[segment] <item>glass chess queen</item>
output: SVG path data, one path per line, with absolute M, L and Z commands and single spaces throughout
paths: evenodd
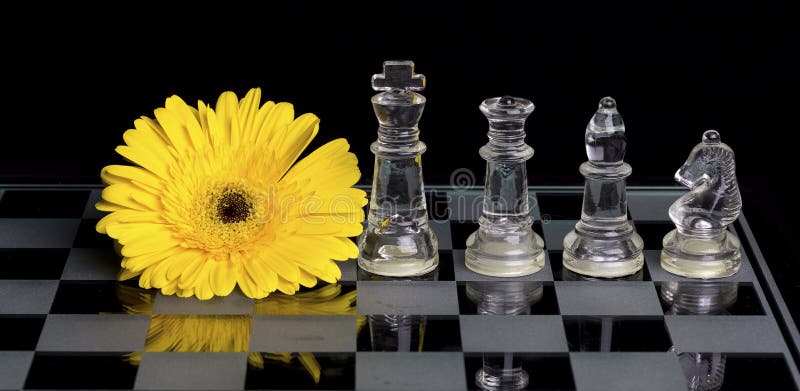
M 397 277 L 422 275 L 433 271 L 438 265 L 438 242 L 428 223 L 426 202 L 424 197 L 421 155 L 426 149 L 426 145 L 420 141 L 418 124 L 427 99 L 416 91 L 423 91 L 425 84 L 424 75 L 414 73 L 414 63 L 410 61 L 386 61 L 384 65 L 384 73 L 373 75 L 372 88 L 381 92 L 371 98 L 372 104 L 379 123 L 378 138 L 370 147 L 375 156 L 374 174 L 366 228 L 358 242 L 359 251 L 358 264 L 361 269 L 374 274 Z
M 489 120 L 488 143 L 479 149 L 479 153 L 486 161 L 486 180 L 482 211 L 479 218 L 479 229 L 469 236 L 466 243 L 465 260 L 466 267 L 479 274 L 501 277 L 511 277 L 531 274 L 543 269 L 545 255 L 543 250 L 544 244 L 542 238 L 533 231 L 528 200 L 526 163 L 534 154 L 533 149 L 525 143 L 525 119 L 535 110 L 531 100 L 506 96 L 485 100 L 480 106 L 481 111 Z
M 669 217 L 677 227 L 664 237 L 661 258 L 661 266 L 670 273 L 691 278 L 720 278 L 735 274 L 739 269 L 741 263 L 740 242 L 737 237 L 727 230 L 727 226 L 737 219 L 741 210 L 742 204 L 735 173 L 734 152 L 729 146 L 721 142 L 720 134 L 714 130 L 708 130 L 703 134 L 701 143 L 694 147 L 685 163 L 675 174 L 675 180 L 691 190 L 672 204 L 669 209 Z

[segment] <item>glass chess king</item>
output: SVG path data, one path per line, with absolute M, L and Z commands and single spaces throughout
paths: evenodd
M 593 277 L 612 278 L 634 274 L 644 266 L 643 241 L 628 220 L 626 190 L 626 179 L 632 172 L 631 166 L 623 161 L 626 148 L 625 126 L 614 99 L 605 96 L 600 102 L 597 110 L 587 126 L 585 134 L 585 146 L 589 160 L 580 166 L 580 173 L 586 177 L 581 218 L 573 230 L 564 237 L 563 266 L 576 273 Z
M 424 197 L 421 155 L 426 149 L 426 145 L 420 141 L 418 124 L 427 99 L 417 92 L 425 88 L 425 76 L 414 72 L 414 63 L 410 61 L 386 61 L 384 65 L 384 73 L 374 75 L 372 79 L 372 89 L 382 92 L 372 97 L 372 104 L 379 123 L 378 138 L 370 147 L 375 156 L 374 174 L 366 228 L 358 242 L 359 251 L 358 266 L 367 272 L 385 276 L 419 276 L 433 271 L 438 266 L 438 242 L 428 223 L 426 202 Z

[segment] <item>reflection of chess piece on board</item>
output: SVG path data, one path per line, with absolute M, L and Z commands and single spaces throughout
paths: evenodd
M 359 267 L 371 273 L 387 276 L 416 276 L 431 272 L 438 264 L 438 242 L 428 223 L 426 202 L 424 197 L 421 155 L 427 148 L 419 139 L 418 125 L 427 98 L 416 92 L 425 88 L 425 76 L 414 73 L 414 63 L 410 61 L 386 61 L 384 65 L 384 74 L 373 75 L 372 84 L 374 90 L 382 92 L 372 97 L 373 107 L 379 122 L 378 138 L 370 147 L 375 156 L 374 174 L 366 229 L 358 241 L 359 252 L 358 263 Z
M 727 309 L 738 300 L 738 284 L 734 282 L 683 281 L 669 281 L 661 284 L 661 298 L 671 306 L 667 314 L 681 315 L 686 314 L 696 315 L 703 314 L 724 314 Z
M 532 306 L 542 298 L 543 290 L 543 283 L 528 281 L 476 282 L 466 282 L 466 296 L 477 305 L 477 314 L 484 315 L 525 315 L 530 314 Z M 522 390 L 529 384 L 529 374 L 522 367 L 522 360 L 511 352 L 496 354 L 484 354 L 482 368 L 478 370 L 475 376 L 476 385 L 483 390 Z
M 661 257 L 661 265 L 667 271 L 674 274 L 692 278 L 720 278 L 735 274 L 739 269 L 741 261 L 740 242 L 726 227 L 738 218 L 742 204 L 735 174 L 734 151 L 722 142 L 718 131 L 710 130 L 703 133 L 702 142 L 695 146 L 685 163 L 675 174 L 676 181 L 690 188 L 689 192 L 673 203 L 669 209 L 669 216 L 677 228 L 664 236 Z
M 525 99 L 506 96 L 484 100 L 479 108 L 489 121 L 488 143 L 479 149 L 481 157 L 486 160 L 486 183 L 478 230 L 469 236 L 466 243 L 465 264 L 471 270 L 477 273 L 500 277 L 511 277 L 532 274 L 542 269 L 544 262 L 543 240 L 533 230 L 529 207 L 526 161 L 533 156 L 534 150 L 525 143 L 525 120 L 534 110 L 533 102 Z
M 644 273 L 642 269 L 633 274 L 620 277 L 610 278 L 605 278 L 593 277 L 579 274 L 572 271 L 568 269 L 564 268 L 561 273 L 562 273 L 562 280 L 567 281 L 643 281 Z
M 738 293 L 738 284 L 733 282 L 706 282 L 694 281 L 684 282 L 672 281 L 661 284 L 661 298 L 671 306 L 666 314 L 683 315 L 717 315 L 726 314 L 728 308 L 736 302 Z M 723 383 L 725 371 L 726 359 L 722 353 L 678 352 L 674 347 L 669 350 L 675 352 L 677 356 L 687 380 L 687 388 L 692 391 L 706 391 L 719 390 Z
M 644 263 L 642 239 L 634 230 L 627 218 L 626 179 L 632 172 L 631 166 L 623 161 L 626 147 L 625 127 L 614 100 L 610 96 L 602 99 L 596 112 L 587 126 L 585 134 L 585 145 L 589 160 L 580 166 L 580 172 L 585 178 L 585 186 L 581 218 L 573 230 L 564 237 L 563 267 L 579 274 L 596 277 L 611 278 L 634 274 L 642 268 Z
M 368 315 L 367 319 L 369 327 L 371 346 L 371 351 L 390 351 L 405 352 L 422 351 L 424 342 L 425 328 L 427 317 L 422 315 Z
M 530 314 L 532 306 L 541 300 L 543 293 L 543 283 L 534 281 L 468 281 L 465 286 L 466 296 L 476 305 L 478 314 L 485 315 L 525 315 Z

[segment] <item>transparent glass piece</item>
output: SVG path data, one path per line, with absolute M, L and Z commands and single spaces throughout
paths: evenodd
M 465 262 L 467 267 L 477 273 L 493 276 L 508 277 L 528 275 L 540 271 L 544 264 L 543 240 L 532 229 L 527 189 L 526 161 L 533 156 L 533 149 L 525 143 L 525 121 L 534 109 L 533 103 L 525 99 L 505 96 L 487 99 L 479 107 L 489 121 L 488 143 L 479 149 L 479 153 L 486 161 L 486 181 L 483 206 L 479 220 L 479 229 L 468 237 L 466 245 Z
M 485 315 L 527 315 L 531 313 L 531 306 L 540 301 L 543 294 L 543 283 L 534 281 L 467 281 L 465 288 L 466 296 L 476 305 L 478 314 Z
M 741 262 L 740 242 L 726 227 L 738 218 L 742 205 L 741 198 L 736 179 L 734 152 L 729 146 L 721 142 L 721 137 L 716 130 L 708 130 L 703 134 L 701 143 L 694 147 L 685 163 L 675 174 L 676 181 L 689 188 L 689 192 L 674 202 L 669 209 L 669 217 L 677 227 L 664 237 L 660 263 L 664 269 L 673 274 L 693 278 L 721 278 L 735 274 L 739 269 Z
M 418 315 L 368 315 L 367 319 L 369 324 L 370 338 L 372 351 L 385 351 L 408 352 L 422 351 L 424 340 L 426 316 Z
M 483 367 L 476 372 L 475 379 L 476 385 L 482 390 L 521 390 L 526 388 L 529 383 L 529 375 L 522 367 L 522 362 L 519 357 L 515 357 L 513 353 L 504 353 L 500 355 L 488 354 L 483 354 Z
M 359 250 L 358 265 L 369 273 L 386 276 L 419 276 L 430 272 L 438 266 L 438 241 L 428 224 L 426 205 L 424 194 L 421 157 L 427 146 L 419 140 L 419 129 L 417 125 L 423 112 L 426 98 L 416 92 L 425 89 L 425 79 L 423 75 L 414 73 L 414 64 L 410 61 L 386 61 L 384 65 L 384 73 L 372 76 L 373 90 L 384 91 L 372 97 L 373 108 L 379 123 L 378 138 L 370 147 L 375 156 L 375 165 L 372 189 L 366 229 L 358 241 Z
M 585 136 L 585 145 L 589 160 L 580 166 L 580 172 L 585 178 L 585 186 L 581 218 L 574 229 L 567 234 L 564 239 L 563 265 L 566 269 L 582 275 L 603 278 L 614 278 L 636 274 L 643 267 L 644 259 L 642 254 L 643 242 L 641 238 L 634 230 L 627 217 L 626 179 L 632 172 L 631 166 L 623 161 L 626 147 L 625 126 L 614 99 L 606 97 L 600 101 L 596 112 L 587 126 Z
M 687 315 L 721 315 L 728 314 L 728 308 L 737 302 L 738 284 L 733 282 L 677 281 L 665 282 L 661 285 L 661 297 L 671 307 L 666 314 Z M 719 390 L 724 382 L 726 359 L 725 355 L 721 353 L 681 352 L 674 347 L 669 350 L 676 354 L 687 381 L 687 389 L 694 391 L 704 391 Z
M 543 283 L 530 281 L 468 281 L 465 288 L 467 297 L 476 304 L 478 314 L 485 315 L 530 315 L 531 307 L 541 300 L 543 293 Z M 529 374 L 522 367 L 522 360 L 509 351 L 505 353 L 484 354 L 482 366 L 475 374 L 476 385 L 483 390 L 518 390 L 525 389 L 529 382 Z

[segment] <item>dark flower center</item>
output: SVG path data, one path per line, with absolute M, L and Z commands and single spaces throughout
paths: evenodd
M 252 214 L 252 205 L 246 196 L 234 190 L 226 190 L 220 197 L 217 204 L 217 212 L 219 219 L 222 223 L 229 224 L 245 221 Z

